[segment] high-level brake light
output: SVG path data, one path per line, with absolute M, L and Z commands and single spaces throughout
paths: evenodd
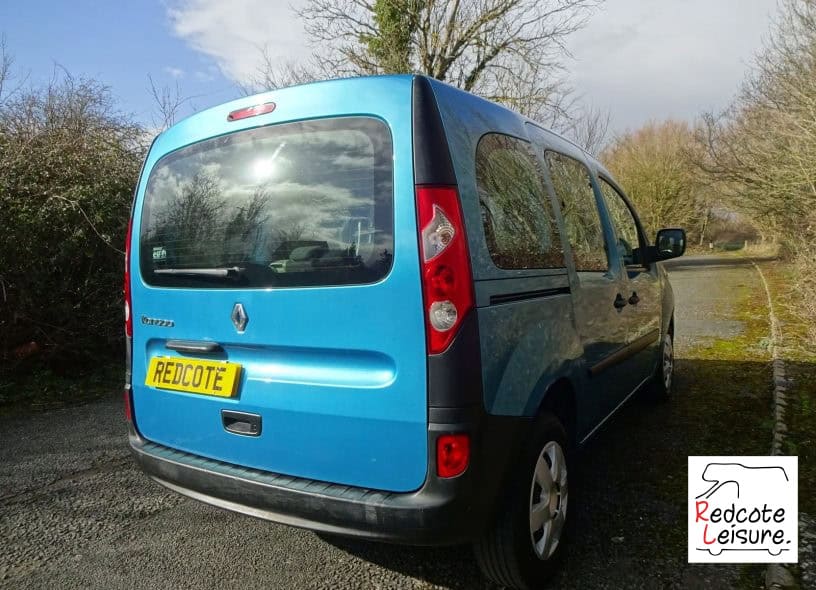
M 270 102 L 236 110 L 229 113 L 227 119 L 230 123 L 231 122 L 270 113 L 274 111 L 276 107 L 275 102 Z

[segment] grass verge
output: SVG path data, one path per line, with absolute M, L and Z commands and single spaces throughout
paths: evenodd
M 786 370 L 788 403 L 786 411 L 786 425 L 788 429 L 784 445 L 784 453 L 799 456 L 799 511 L 816 516 L 816 496 L 812 492 L 816 487 L 816 348 L 808 342 L 808 327 L 806 321 L 797 314 L 796 296 L 793 291 L 793 275 L 791 267 L 783 262 L 764 262 L 761 266 L 769 285 L 775 305 L 775 310 L 780 322 L 782 336 L 781 349 Z

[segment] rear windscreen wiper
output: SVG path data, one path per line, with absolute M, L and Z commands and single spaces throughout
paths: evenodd
M 153 273 L 159 275 L 185 276 L 214 278 L 235 279 L 243 277 L 245 269 L 241 267 L 235 266 L 234 267 L 194 268 L 166 268 L 154 269 Z

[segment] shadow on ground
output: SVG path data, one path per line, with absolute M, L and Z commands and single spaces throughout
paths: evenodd
M 694 455 L 768 454 L 771 442 L 771 413 L 770 366 L 764 363 L 713 361 L 682 359 L 678 361 L 675 397 L 667 403 L 654 403 L 643 394 L 633 399 L 583 448 L 573 469 L 572 526 L 570 543 L 561 574 L 553 581 L 552 588 L 757 588 L 762 569 L 733 566 L 690 566 L 686 559 L 686 528 L 687 456 Z M 433 584 L 461 590 L 489 588 L 480 577 L 469 547 L 439 548 L 409 548 L 326 537 L 329 542 L 350 554 Z M 808 365 L 801 370 L 813 371 L 816 366 Z

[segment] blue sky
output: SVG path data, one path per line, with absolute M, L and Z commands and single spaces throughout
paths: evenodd
M 140 120 L 150 123 L 152 103 L 149 93 L 148 75 L 152 76 L 157 85 L 174 85 L 178 81 L 184 95 L 193 97 L 190 102 L 198 109 L 233 98 L 239 94 L 234 82 L 223 75 L 213 58 L 191 48 L 186 41 L 175 35 L 165 4 L 158 0 L 117 0 L 113 1 L 73 0 L 24 0 L 20 2 L 0 1 L 0 34 L 5 34 L 8 50 L 14 55 L 18 69 L 28 73 L 32 82 L 48 81 L 56 61 L 73 74 L 93 77 L 109 85 L 125 111 L 132 113 Z
M 304 4 L 305 0 L 0 0 L 0 34 L 5 34 L 9 50 L 15 55 L 19 68 L 30 73 L 32 82 L 47 80 L 56 61 L 75 74 L 89 75 L 109 85 L 124 109 L 149 125 L 151 118 L 148 73 L 159 86 L 179 84 L 183 95 L 192 97 L 183 114 L 240 96 L 237 82 L 250 76 L 257 66 L 260 46 L 266 46 L 280 59 L 294 61 L 310 53 L 298 19 L 288 7 Z M 574 58 L 566 62 L 569 79 L 582 101 L 610 111 L 615 132 L 636 127 L 649 120 L 667 117 L 690 119 L 703 110 L 720 110 L 730 102 L 766 33 L 776 9 L 776 0 L 607 0 L 586 26 L 568 41 Z

